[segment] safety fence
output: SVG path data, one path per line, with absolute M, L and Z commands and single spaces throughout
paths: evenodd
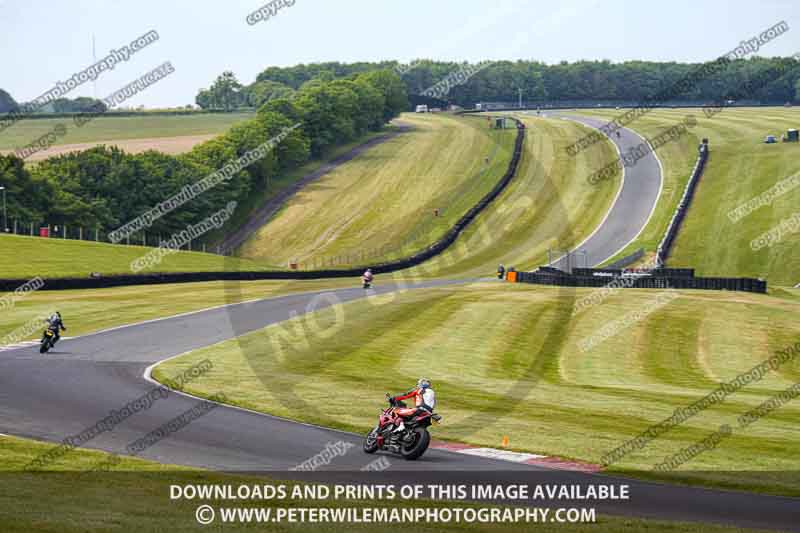
M 552 268 L 532 272 L 517 272 L 514 277 L 516 282 L 556 286 L 583 287 L 603 287 L 615 280 L 625 279 L 625 283 L 618 283 L 614 286 L 629 288 L 728 290 L 761 293 L 767 293 L 767 281 L 750 278 L 728 278 L 694 277 L 694 269 L 657 269 L 646 272 L 600 269 L 577 269 L 571 274 L 564 272 L 553 272 Z
M 218 281 L 285 280 L 294 280 L 354 277 L 361 275 L 366 266 L 352 268 L 311 271 L 231 271 L 135 274 L 96 276 L 82 278 L 54 278 L 46 279 L 42 290 L 84 289 L 134 285 Z M 524 123 L 512 117 L 517 129 L 513 154 L 507 169 L 503 176 L 487 194 L 474 206 L 470 209 L 438 240 L 423 250 L 408 257 L 369 266 L 375 274 L 392 272 L 416 266 L 444 252 L 490 203 L 502 193 L 516 174 L 522 152 L 526 132 Z M 0 279 L 0 291 L 11 291 L 28 280 L 16 279 Z
M 657 258 L 660 264 L 665 264 L 669 256 L 683 221 L 687 213 L 698 183 L 703 173 L 709 155 L 709 151 L 707 139 L 703 139 L 703 141 L 699 148 L 699 154 L 693 170 L 684 190 L 682 197 L 671 220 L 663 238 L 657 249 Z
M 657 277 L 672 277 L 690 278 L 694 277 L 695 270 L 691 268 L 669 268 L 663 267 L 659 268 L 625 269 L 606 267 L 608 268 L 574 268 L 572 271 L 573 275 L 580 276 L 608 277 L 631 276 L 643 275 Z

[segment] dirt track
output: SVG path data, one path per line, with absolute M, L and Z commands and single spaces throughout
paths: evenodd
M 86 150 L 99 145 L 116 146 L 129 153 L 138 153 L 150 150 L 157 150 L 169 154 L 177 154 L 186 152 L 196 145 L 217 136 L 217 133 L 200 135 L 169 137 L 133 139 L 125 139 L 109 141 L 58 145 L 31 155 L 25 160 L 32 161 L 38 161 L 50 157 L 68 153 Z M 1 154 L 12 154 L 15 150 L 0 150 Z

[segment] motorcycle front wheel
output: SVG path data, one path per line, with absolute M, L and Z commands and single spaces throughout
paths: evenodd
M 430 443 L 430 435 L 426 428 L 415 428 L 413 431 L 414 438 L 410 443 L 401 445 L 400 452 L 403 457 L 407 460 L 415 460 L 422 456 L 427 449 Z
M 49 349 L 49 344 L 47 341 L 43 341 L 40 346 L 40 353 L 42 354 L 46 353 Z
M 377 436 L 379 429 L 378 425 L 367 434 L 364 441 L 363 445 L 363 449 L 365 453 L 370 454 L 374 453 L 378 450 Z

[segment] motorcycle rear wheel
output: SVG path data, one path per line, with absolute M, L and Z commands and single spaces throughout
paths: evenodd
M 401 455 L 407 460 L 415 460 L 422 456 L 427 449 L 430 443 L 430 435 L 426 428 L 420 428 L 418 427 L 413 430 L 415 437 L 411 445 L 401 445 L 400 450 Z
M 378 448 L 377 438 L 379 427 L 377 426 L 367 434 L 364 441 L 363 446 L 363 451 L 368 454 L 372 454 L 376 452 Z

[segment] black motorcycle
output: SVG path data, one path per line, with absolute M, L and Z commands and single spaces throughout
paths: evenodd
M 56 342 L 56 334 L 51 328 L 47 328 L 44 332 L 40 344 L 40 353 L 44 354 L 52 348 L 53 348 Z

